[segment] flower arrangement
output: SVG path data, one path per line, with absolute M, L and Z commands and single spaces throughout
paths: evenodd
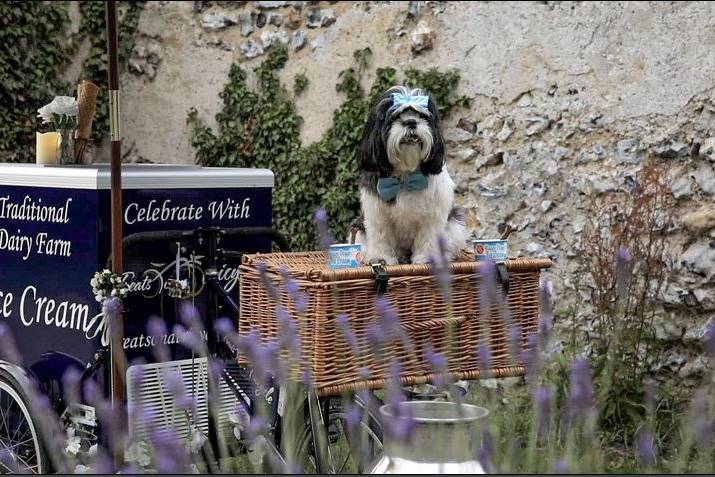
M 107 269 L 96 273 L 90 281 L 93 293 L 97 302 L 102 303 L 106 300 L 111 297 L 123 300 L 126 298 L 128 291 L 126 284 L 122 276 L 116 274 Z
M 73 126 L 79 111 L 79 105 L 75 98 L 70 96 L 56 96 L 52 101 L 38 110 L 38 115 L 42 120 L 42 124 L 54 124 L 60 128 L 64 128 Z
M 43 124 L 54 124 L 61 134 L 61 142 L 60 146 L 61 150 L 60 161 L 61 164 L 69 164 L 74 163 L 73 146 L 73 131 L 77 123 L 77 117 L 79 113 L 79 105 L 76 99 L 70 96 L 56 96 L 51 102 L 38 110 L 38 115 L 42 120 Z

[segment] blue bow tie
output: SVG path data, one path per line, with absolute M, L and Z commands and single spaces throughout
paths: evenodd
M 404 189 L 412 191 L 426 189 L 428 185 L 428 181 L 426 176 L 420 172 L 413 172 L 403 180 L 390 176 L 392 177 L 379 178 L 377 184 L 377 191 L 380 198 L 385 201 L 391 201 L 396 197 L 400 189 Z

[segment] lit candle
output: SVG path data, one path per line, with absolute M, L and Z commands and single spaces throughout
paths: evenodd
M 36 133 L 36 164 L 56 164 L 61 138 L 60 134 L 57 132 L 49 132 L 45 133 Z

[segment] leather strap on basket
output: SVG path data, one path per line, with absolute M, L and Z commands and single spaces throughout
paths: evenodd
M 372 263 L 371 265 L 375 282 L 375 289 L 379 297 L 387 291 L 388 287 L 389 276 L 387 272 L 383 263 L 377 262 L 379 263 Z

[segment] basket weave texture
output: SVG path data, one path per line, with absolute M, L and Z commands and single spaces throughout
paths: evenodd
M 509 289 L 506 299 L 509 315 L 508 319 L 496 304 L 480 311 L 478 263 L 470 256 L 450 264 L 452 277 L 451 312 L 442 296 L 429 265 L 415 264 L 388 266 L 389 284 L 385 296 L 398 314 L 401 327 L 408 337 L 408 341 L 385 336 L 379 352 L 367 337 L 377 320 L 375 281 L 371 267 L 329 270 L 325 252 L 245 254 L 240 270 L 240 313 L 239 334 L 246 334 L 252 329 L 258 330 L 263 341 L 277 340 L 279 330 L 275 302 L 261 280 L 258 263 L 264 264 L 269 278 L 276 286 L 280 303 L 293 319 L 299 320 L 299 336 L 304 359 L 311 369 L 314 385 L 319 395 L 334 395 L 359 389 L 384 387 L 390 376 L 390 365 L 395 359 L 400 362 L 402 384 L 409 385 L 435 381 L 437 374 L 424 353 L 430 348 L 446 357 L 449 374 L 455 379 L 477 379 L 487 374 L 491 377 L 523 375 L 524 365 L 510 353 L 507 322 L 518 324 L 521 346 L 526 345 L 526 337 L 538 329 L 540 271 L 551 266 L 549 258 L 507 259 L 506 266 L 509 273 Z M 290 275 L 309 299 L 307 312 L 299 314 L 282 284 L 281 266 L 286 267 Z M 337 322 L 336 315 L 346 313 L 350 328 L 357 339 L 358 351 L 354 352 Z M 476 353 L 477 345 L 488 345 L 491 354 L 490 369 L 480 371 Z M 369 378 L 364 377 L 364 370 L 369 371 Z

